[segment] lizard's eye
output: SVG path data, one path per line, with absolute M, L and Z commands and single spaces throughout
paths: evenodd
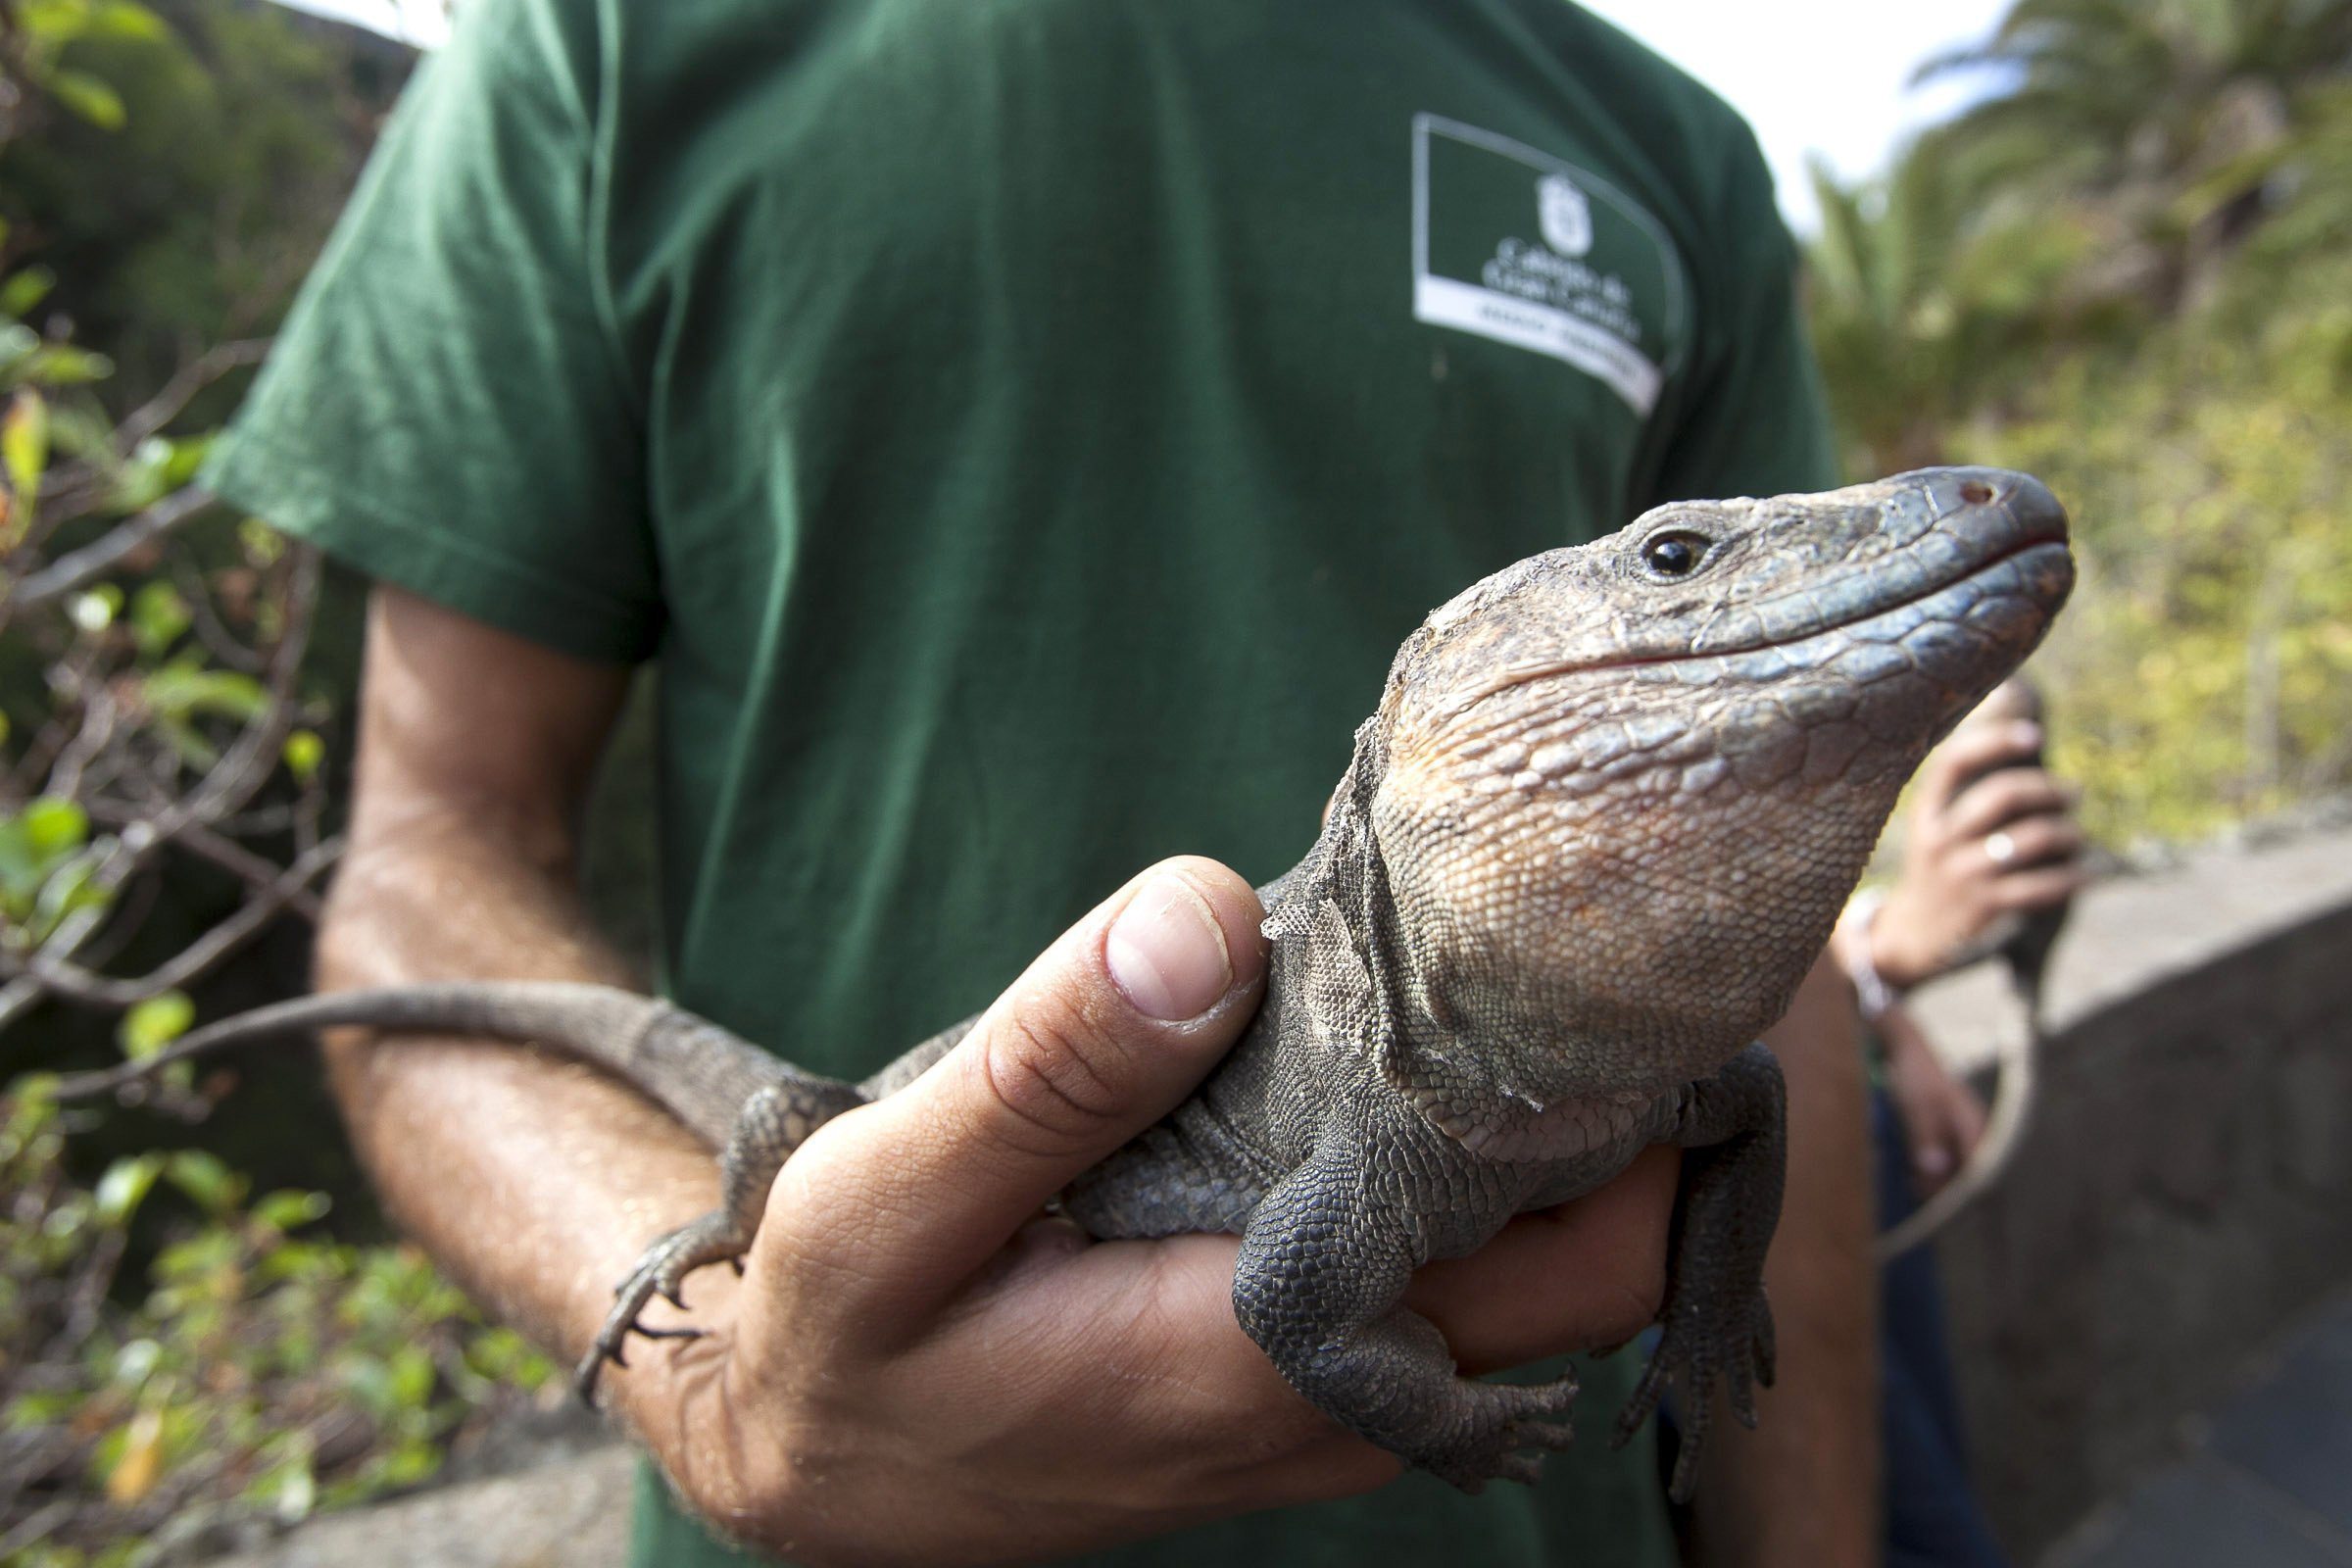
M 1655 534 L 1642 544 L 1641 554 L 1644 566 L 1655 576 L 1671 579 L 1687 577 L 1699 567 L 1713 542 L 1704 536 L 1686 529 L 1674 529 Z

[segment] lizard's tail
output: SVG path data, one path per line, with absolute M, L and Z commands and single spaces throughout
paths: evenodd
M 2030 975 L 2022 969 L 2015 972 L 2027 1016 L 2024 1030 L 2003 1035 L 1996 1052 L 1998 1080 L 1984 1131 L 1975 1151 L 1950 1182 L 1877 1240 L 1877 1257 L 1882 1266 L 1924 1242 L 2000 1179 L 2018 1148 L 2035 1099 L 2035 1073 L 2046 1036 L 2037 968 Z
M 776 1058 L 662 1000 L 606 986 L 559 982 L 465 982 L 339 992 L 292 1000 L 232 1016 L 186 1035 L 160 1053 L 114 1068 L 63 1077 L 54 1092 L 63 1101 L 113 1093 L 127 1101 L 139 1099 L 166 1067 L 266 1041 L 303 1038 L 319 1029 L 338 1026 L 536 1042 L 615 1073 L 652 1094 L 708 1140 L 723 1143 L 733 1109 L 785 1069 Z M 660 1088 L 671 1078 L 693 1078 L 676 1100 Z M 728 1117 L 698 1114 L 710 1105 L 724 1107 Z M 645 1070 L 658 1057 L 667 1076 Z

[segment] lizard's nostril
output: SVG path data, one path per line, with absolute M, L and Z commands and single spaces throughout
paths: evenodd
M 1959 492 L 1963 501 L 1974 506 L 1990 505 L 1996 498 L 1996 493 L 1992 486 L 1981 480 L 1969 480 L 1962 485 Z

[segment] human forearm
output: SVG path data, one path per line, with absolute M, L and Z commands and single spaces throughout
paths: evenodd
M 595 934 L 577 899 L 574 872 L 578 805 L 627 683 L 627 671 L 569 661 L 387 587 L 371 603 L 349 853 L 320 931 L 318 977 L 322 989 L 441 979 L 536 978 L 629 983 L 625 965 Z M 508 1046 L 408 1037 L 381 1044 L 348 1033 L 329 1042 L 330 1076 L 361 1154 L 397 1218 L 488 1307 L 552 1348 L 574 1354 L 593 1337 L 611 1289 L 651 1236 L 708 1206 L 714 1182 L 709 1156 L 650 1103 L 586 1069 Z
M 1865 1092 L 1850 991 L 1827 962 L 1815 965 L 1785 1021 L 1765 1037 L 1783 1062 L 1788 1084 L 1789 1168 L 1781 1223 L 1767 1260 L 1766 1278 L 1779 1331 L 1779 1383 L 1763 1400 L 1758 1430 L 1730 1433 L 1710 1458 L 1694 1520 L 1694 1559 L 1710 1568 L 1844 1568 L 1876 1560 L 1879 1443 L 1875 1305 Z
M 394 1043 L 347 1033 L 329 1043 L 331 1081 L 362 1157 L 397 1220 L 493 1312 L 567 1358 L 585 1347 L 609 1302 L 609 1290 L 651 1236 L 710 1206 L 715 1184 L 710 1155 L 667 1117 L 632 1093 L 579 1066 L 502 1044 L 404 1037 Z M 626 965 L 588 929 L 561 857 L 533 851 L 529 835 L 503 824 L 419 817 L 362 842 L 344 871 L 321 935 L 318 972 L 321 989 L 440 979 L 531 978 L 630 983 Z

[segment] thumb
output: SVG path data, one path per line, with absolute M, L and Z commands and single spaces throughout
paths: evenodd
M 864 1215 L 852 1244 L 861 1253 L 851 1273 L 874 1293 L 871 1307 L 904 1309 L 956 1290 L 1064 1185 L 1173 1108 L 1220 1059 L 1253 1017 L 1266 968 L 1258 900 L 1247 881 L 1212 860 L 1181 858 L 1142 873 L 1062 936 L 986 1011 L 965 1039 L 909 1087 L 832 1124 L 786 1167 L 790 1182 L 812 1152 L 826 1168 L 809 1187 L 852 1199 Z

